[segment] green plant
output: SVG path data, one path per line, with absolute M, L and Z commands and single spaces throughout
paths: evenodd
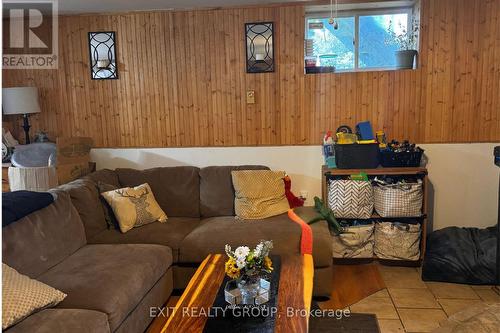
M 319 216 L 315 218 L 308 222 L 309 225 L 321 221 L 325 220 L 328 224 L 329 229 L 331 234 L 338 235 L 345 232 L 344 228 L 340 225 L 336 219 L 332 210 L 326 206 L 322 200 L 317 197 L 314 197 L 315 207 L 316 210 L 319 214 Z
M 390 37 L 385 39 L 385 45 L 396 45 L 399 50 L 413 50 L 417 48 L 418 35 L 419 29 L 419 24 L 417 20 L 413 20 L 409 31 L 403 26 L 401 22 L 399 22 L 399 34 L 394 30 L 392 20 L 390 23 L 387 31 Z

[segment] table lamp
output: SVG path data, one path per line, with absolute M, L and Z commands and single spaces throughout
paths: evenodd
M 2 88 L 2 99 L 3 115 L 17 115 L 22 114 L 24 119 L 23 126 L 26 138 L 26 144 L 30 143 L 29 131 L 30 127 L 29 122 L 29 114 L 42 112 L 41 111 L 38 99 L 38 89 L 35 87 L 15 87 L 11 88 Z

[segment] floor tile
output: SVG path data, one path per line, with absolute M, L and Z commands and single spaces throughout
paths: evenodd
M 388 298 L 390 297 L 387 289 L 383 289 L 371 295 L 370 297 L 375 298 Z
M 441 310 L 435 309 L 397 309 L 406 332 L 410 333 L 415 332 L 430 332 L 440 326 L 439 323 L 443 321 L 447 318 L 445 313 Z
M 385 319 L 379 319 L 378 322 L 380 330 L 380 333 L 404 333 L 405 331 L 403 326 L 400 320 L 398 319 L 393 319 L 389 320 Z
M 442 298 L 465 299 L 479 299 L 478 295 L 474 291 L 470 286 L 461 284 L 446 283 L 436 282 L 426 282 L 427 285 L 436 298 Z
M 490 302 L 500 302 L 500 295 L 499 295 L 492 289 L 476 289 L 475 292 L 483 301 Z
M 386 298 L 368 297 L 357 303 L 351 306 L 350 308 L 353 313 L 366 313 L 375 314 L 378 319 L 399 319 L 395 308 L 390 298 Z
M 389 288 L 389 292 L 392 299 L 394 303 L 397 308 L 435 308 L 439 309 L 441 308 L 439 304 L 436 300 L 432 293 L 427 289 L 410 289 L 406 288 L 402 289 L 394 288 Z
M 420 288 L 424 289 L 427 288 L 426 284 L 422 281 L 419 273 L 416 268 L 412 267 L 399 267 L 379 265 L 379 270 L 387 287 L 390 288 Z
M 448 316 L 450 316 L 474 305 L 482 302 L 481 300 L 477 300 L 457 299 L 438 299 L 438 301 L 441 306 L 447 315 Z

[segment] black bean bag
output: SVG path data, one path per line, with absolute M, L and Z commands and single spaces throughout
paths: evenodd
M 497 232 L 496 227 L 492 227 L 484 229 L 449 227 L 432 232 L 427 239 L 427 248 L 422 269 L 422 279 L 425 281 L 434 281 L 482 285 L 481 284 L 495 284 L 497 266 L 496 256 L 497 246 Z

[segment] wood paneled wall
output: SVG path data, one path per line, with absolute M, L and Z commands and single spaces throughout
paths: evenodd
M 43 113 L 34 118 L 34 130 L 43 129 L 53 136 L 92 136 L 97 147 L 228 146 L 318 144 L 324 131 L 345 124 L 353 125 L 361 120 L 370 120 L 376 129 L 384 128 L 389 138 L 408 139 L 421 143 L 500 141 L 500 0 L 423 0 L 421 11 L 421 49 L 419 70 L 390 71 L 305 75 L 303 69 L 304 7 L 300 6 L 172 12 L 145 12 L 115 15 L 60 17 L 59 70 L 3 70 L 4 86 L 35 85 L 41 89 Z M 277 72 L 266 74 L 245 74 L 244 22 L 275 21 Z M 90 80 L 87 32 L 100 30 L 116 30 L 119 73 L 119 80 Z M 256 104 L 246 105 L 245 90 L 256 90 Z

